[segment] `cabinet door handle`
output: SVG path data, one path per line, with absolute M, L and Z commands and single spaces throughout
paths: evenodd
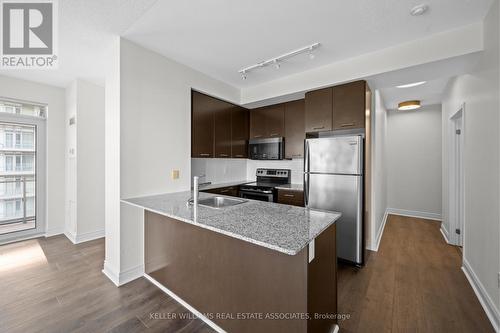
M 235 157 L 239 158 L 243 157 L 243 155 L 235 155 Z
M 340 127 L 351 127 L 355 125 L 355 123 L 343 123 L 345 124 L 341 124 Z
M 227 190 L 221 190 L 220 193 L 226 193 L 230 191 L 226 189 Z
M 291 198 L 296 197 L 292 194 L 283 194 L 284 197 L 289 197 Z
M 220 157 L 227 157 L 230 155 L 224 154 L 219 154 Z
M 320 127 L 314 127 L 313 130 L 318 130 L 326 128 L 324 127 L 326 126 L 322 126 Z
M 295 154 L 293 155 L 291 156 L 293 157 L 302 157 L 302 154 Z
M 274 133 L 270 134 L 270 136 L 276 136 L 280 134 L 278 133 Z
M 261 135 L 255 135 L 252 137 L 257 138 L 259 138 L 263 136 Z
M 210 156 L 210 154 L 206 154 L 202 153 L 200 154 L 199 155 L 199 156 L 206 157 Z

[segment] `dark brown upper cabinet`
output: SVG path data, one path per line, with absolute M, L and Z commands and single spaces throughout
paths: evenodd
M 216 100 L 213 98 L 204 94 L 192 90 L 192 128 L 191 132 L 192 142 L 192 157 L 214 157 L 214 111 L 217 107 Z
M 285 109 L 284 104 L 278 104 L 276 105 L 272 105 L 267 107 L 265 112 L 266 122 L 266 131 L 267 137 L 284 137 L 284 115 Z
M 365 126 L 366 98 L 365 98 L 367 86 L 365 81 L 358 81 L 333 87 L 333 129 L 337 130 L 357 128 L 364 128 Z
M 231 137 L 232 147 L 232 154 L 231 154 L 233 158 L 248 158 L 248 149 L 249 127 L 249 111 L 246 109 L 238 106 L 234 106 L 233 108 L 231 125 L 232 133 Z
M 296 158 L 300 158 L 304 156 L 305 123 L 305 102 L 304 99 L 285 103 L 285 115 L 284 124 L 285 130 L 285 158 L 289 159 Z
M 218 100 L 216 103 L 218 105 L 214 112 L 214 124 L 215 154 L 215 158 L 231 158 L 231 128 L 232 122 L 231 120 L 233 105 L 223 101 Z
M 248 152 L 249 110 L 216 98 L 192 90 L 192 157 L 217 158 L 247 158 Z
M 259 138 L 282 137 L 284 136 L 284 104 L 279 104 L 258 108 L 250 111 L 250 138 Z
M 333 88 L 326 88 L 323 89 L 307 92 L 305 96 L 305 131 L 309 133 L 316 132 L 328 131 L 332 130 L 332 124 L 333 96 Z
M 250 138 L 254 139 L 257 138 L 263 138 L 267 136 L 266 119 L 266 113 L 267 107 L 262 107 L 260 108 L 254 109 L 250 111 Z

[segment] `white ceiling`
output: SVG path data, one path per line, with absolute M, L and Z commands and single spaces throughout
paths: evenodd
M 398 103 L 409 100 L 420 100 L 423 106 L 427 105 L 440 104 L 442 101 L 443 95 L 450 79 L 455 76 L 471 72 L 478 62 L 479 58 L 479 53 L 475 53 L 466 55 L 425 64 L 391 72 L 384 73 L 367 79 L 372 90 L 378 89 L 381 93 L 385 106 L 389 111 L 397 108 Z M 396 88 L 398 86 L 422 81 L 427 81 L 424 85 L 408 88 Z
M 177 61 L 237 87 L 246 87 L 351 57 L 482 20 L 493 0 L 425 0 L 431 7 L 426 15 L 416 18 L 409 15 L 409 9 L 420 2 L 416 0 L 361 0 L 353 1 L 331 0 L 257 0 L 249 1 L 215 0 L 208 1 L 198 0 L 170 1 L 159 0 L 59 0 L 59 52 L 60 68 L 56 70 L 35 71 L 31 70 L 15 71 L 0 70 L 0 74 L 12 76 L 64 87 L 76 77 L 103 84 L 105 68 L 104 56 L 113 36 L 121 35 Z M 313 61 L 306 56 L 300 56 L 282 65 L 280 71 L 271 67 L 252 73 L 245 82 L 241 80 L 236 70 L 274 56 L 314 42 L 323 43 Z
M 125 36 L 143 46 L 237 87 L 246 87 L 348 58 L 395 45 L 483 20 L 492 0 L 425 0 L 431 9 L 422 17 L 411 17 L 408 10 L 422 2 L 415 0 L 359 0 L 353 1 L 331 0 L 261 0 L 245 1 L 223 0 L 186 0 L 182 1 L 158 1 L 134 24 L 126 31 Z M 317 41 L 322 44 L 312 62 L 306 55 L 297 57 L 283 64 L 278 71 L 273 66 L 250 73 L 247 80 L 243 81 L 237 71 L 241 68 L 282 54 Z

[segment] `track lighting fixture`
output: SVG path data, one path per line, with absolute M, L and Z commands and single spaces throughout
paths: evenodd
M 300 54 L 307 52 L 311 60 L 315 58 L 313 51 L 319 47 L 321 43 L 315 43 L 310 45 L 309 45 L 299 49 L 294 50 L 274 58 L 260 62 L 256 64 L 243 68 L 238 71 L 240 73 L 243 80 L 247 79 L 247 74 L 251 71 L 258 68 L 262 68 L 272 64 L 277 70 L 281 67 L 281 63 L 285 60 Z

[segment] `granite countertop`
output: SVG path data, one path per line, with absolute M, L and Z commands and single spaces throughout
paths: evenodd
M 289 190 L 298 191 L 303 191 L 304 189 L 304 185 L 302 184 L 285 184 L 274 187 L 277 189 Z
M 227 187 L 235 186 L 250 183 L 255 181 L 241 180 L 239 181 L 234 181 L 221 183 L 201 184 L 199 185 L 199 189 L 200 191 L 213 189 Z
M 320 211 L 305 208 L 259 201 L 249 200 L 244 203 L 220 209 L 198 206 L 196 210 L 192 205 L 186 203 L 193 196 L 191 191 L 173 193 L 121 200 L 122 201 L 162 215 L 223 234 L 290 255 L 294 255 L 298 253 L 340 217 L 340 213 Z M 199 192 L 200 199 L 215 196 L 214 194 Z

